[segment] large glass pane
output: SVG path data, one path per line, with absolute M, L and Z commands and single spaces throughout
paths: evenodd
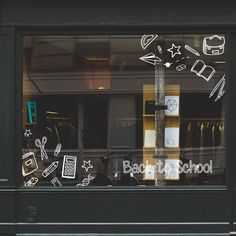
M 22 164 L 23 185 L 28 187 L 37 186 L 73 186 L 77 188 L 91 186 L 137 186 L 196 185 L 221 185 L 225 183 L 225 111 L 224 107 L 225 79 L 225 38 L 224 34 L 154 35 L 137 35 L 41 36 L 24 36 L 23 41 L 23 85 Z

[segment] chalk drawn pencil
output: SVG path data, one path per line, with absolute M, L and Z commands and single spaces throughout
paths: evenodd
M 52 162 L 42 173 L 42 176 L 45 177 L 46 177 L 52 173 L 58 166 L 59 161 L 54 161 L 56 162 Z
M 194 49 L 188 45 L 185 45 L 185 49 L 194 54 L 197 56 L 200 56 L 199 52 L 198 52 Z

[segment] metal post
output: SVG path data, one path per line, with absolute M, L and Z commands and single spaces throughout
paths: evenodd
M 163 109 L 155 109 L 155 123 L 156 137 L 155 154 L 155 158 L 157 158 L 157 163 L 161 164 L 161 166 L 163 169 L 165 160 L 164 143 L 165 122 L 165 110 Z M 162 107 L 165 105 L 165 85 L 164 70 L 164 66 L 161 64 L 157 64 L 155 67 L 155 104 L 157 108 Z M 165 184 L 164 177 L 163 173 L 158 172 L 158 168 L 157 167 L 156 176 L 156 185 L 163 185 Z

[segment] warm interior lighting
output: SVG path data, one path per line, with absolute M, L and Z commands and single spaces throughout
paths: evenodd
M 108 61 L 108 58 L 104 57 L 88 56 L 90 57 L 86 57 L 86 60 L 91 61 Z
M 59 113 L 58 112 L 50 111 L 46 111 L 47 115 L 48 114 L 58 115 Z

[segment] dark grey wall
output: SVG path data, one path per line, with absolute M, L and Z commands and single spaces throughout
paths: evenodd
M 162 0 L 136 1 L 103 1 L 105 0 L 95 1 L 90 0 L 84 1 L 75 0 L 63 1 L 58 1 L 54 0 L 48 1 L 39 1 L 23 0 L 19 1 L 9 0 L 2 0 L 1 21 L 3 25 L 51 25 L 110 25 L 150 25 L 158 26 L 173 25 L 177 26 L 184 25 L 201 25 L 205 24 L 210 25 L 236 25 L 235 1 L 193 0 L 184 0 L 178 1 L 172 0 L 166 1 Z
M 230 112 L 231 117 L 231 121 L 229 125 L 235 128 L 229 129 L 231 130 L 228 129 L 229 134 L 231 138 L 230 141 L 230 147 L 228 151 L 232 155 L 230 155 L 232 159 L 231 160 L 232 165 L 229 167 L 229 171 L 231 171 L 232 175 L 231 174 L 232 178 L 231 180 L 233 188 L 232 205 L 233 213 L 233 217 L 234 231 L 236 231 L 236 170 L 236 154 L 235 156 L 236 151 L 236 147 L 235 143 L 236 137 L 236 128 L 235 124 L 236 116 L 236 105 L 235 107 L 236 98 L 235 91 L 234 93 L 235 89 L 231 92 L 229 100 L 231 100 L 231 114 Z M 236 84 L 236 66 L 235 68 L 236 62 L 236 33 L 235 33 L 231 35 L 231 50 L 230 48 L 231 56 L 229 72 L 229 75 L 231 79 L 230 82 L 230 86 L 234 88 L 235 88 Z
M 14 31 L 8 29 L 4 29 L 0 28 L 0 97 L 0 233 L 13 233 L 15 228 L 9 224 L 14 223 L 16 215 L 15 194 L 14 187 L 15 189 L 15 180 L 16 172 L 15 168 L 17 161 L 15 158 L 15 148 L 12 147 L 16 146 L 15 144 L 15 134 L 14 136 L 15 128 L 14 108 L 15 104 L 15 88 L 14 79 L 15 75 L 14 64 Z
M 14 52 L 14 35 L 11 30 L 0 29 L 0 43 L 1 47 L 0 60 L 0 118 L 0 133 L 1 131 L 0 140 L 0 186 L 5 186 L 14 185 L 14 166 L 13 162 L 14 150 L 11 143 L 13 141 L 14 123 L 15 123 L 14 116 L 11 109 L 14 105 L 14 84 L 13 80 L 10 80 L 9 77 L 14 77 L 14 68 L 10 68 L 14 60 L 12 56 L 13 56 Z
M 22 190 L 15 188 L 16 177 L 20 171 L 20 155 L 15 147 L 20 147 L 16 140 L 16 134 L 19 138 L 20 129 L 16 127 L 16 120 L 20 120 L 19 115 L 21 111 L 19 99 L 16 95 L 21 93 L 19 79 L 20 72 L 15 73 L 20 61 L 20 57 L 15 49 L 15 29 L 22 30 L 21 26 L 29 27 L 37 33 L 39 28 L 44 29 L 51 27 L 48 32 L 57 27 L 61 30 L 65 30 L 73 26 L 79 31 L 80 27 L 85 29 L 89 26 L 110 26 L 111 30 L 116 30 L 115 26 L 126 26 L 137 26 L 139 30 L 145 31 L 147 26 L 160 27 L 165 30 L 165 26 L 170 26 L 169 31 L 175 27 L 179 28 L 179 33 L 186 29 L 181 26 L 187 26 L 191 29 L 197 28 L 205 31 L 235 29 L 236 21 L 235 5 L 234 1 L 223 1 L 219 2 L 202 0 L 162 1 L 158 0 L 152 1 L 109 1 L 110 3 L 103 1 L 74 1 L 70 0 L 66 1 L 53 0 L 47 1 L 34 1 L 30 0 L 24 1 L 2 0 L 0 8 L 0 27 L 5 26 L 0 32 L 0 150 L 0 200 L 0 235 L 6 235 L 16 231 L 41 233 L 56 232 L 130 232 L 229 232 L 232 228 L 232 221 L 236 221 L 236 206 L 235 202 L 236 190 L 231 191 L 232 185 L 236 186 L 235 163 L 229 167 L 227 174 L 229 178 L 229 188 L 221 187 L 209 188 L 157 189 L 153 191 L 142 189 L 134 191 L 126 190 L 90 190 L 78 191 L 70 190 L 66 191 L 58 190 Z M 235 60 L 236 50 L 236 37 L 234 36 L 231 43 L 233 49 L 230 53 L 233 57 L 229 68 L 231 81 L 234 81 L 236 74 Z M 233 148 L 236 137 L 235 126 L 232 121 L 230 128 L 231 139 L 229 156 L 233 158 L 235 153 Z M 236 121 L 234 104 L 236 83 L 232 82 L 229 89 L 232 91 L 230 97 L 232 111 L 231 120 Z M 95 32 L 103 33 L 100 28 L 93 28 Z M 70 225 L 72 221 L 79 224 Z M 15 222 L 21 222 L 16 227 Z M 139 224 L 147 222 L 154 224 Z M 66 202 L 71 206 L 67 208 Z

